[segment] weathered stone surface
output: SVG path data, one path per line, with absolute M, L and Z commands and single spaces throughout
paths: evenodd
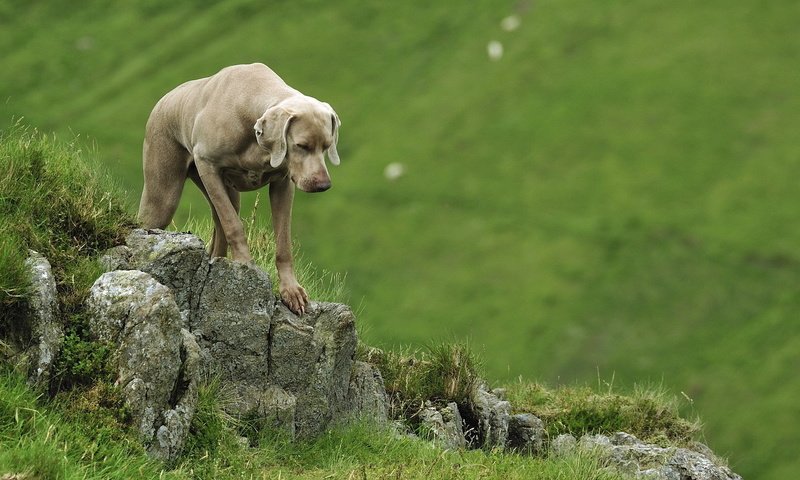
M 379 423 L 384 423 L 388 421 L 388 399 L 383 378 L 377 367 L 365 362 L 356 361 L 353 366 L 353 370 L 351 376 L 347 403 L 351 416 L 367 418 Z
M 509 402 L 502 400 L 492 393 L 488 391 L 484 385 L 478 384 L 471 393 L 469 401 L 472 417 L 477 421 L 477 430 L 482 447 L 489 449 L 497 447 L 505 448 L 507 442 L 511 408 Z
M 305 314 L 299 318 L 281 303 L 277 305 L 274 315 L 269 356 L 269 379 L 271 383 L 279 386 L 297 398 L 296 429 L 298 437 L 310 437 L 320 434 L 333 417 L 349 412 L 347 402 L 354 354 L 357 341 L 353 314 L 347 305 L 329 303 L 311 302 Z
M 127 268 L 140 270 L 150 274 L 160 283 L 170 288 L 181 311 L 195 311 L 209 270 L 209 257 L 201 239 L 189 233 L 169 232 L 158 230 L 134 229 L 126 239 L 127 252 L 121 249 L 113 256 L 122 263 L 127 258 Z M 191 316 L 185 315 L 188 320 L 192 320 Z
M 419 413 L 421 434 L 425 437 L 435 442 L 446 449 L 461 449 L 466 448 L 467 444 L 464 434 L 462 419 L 456 403 L 450 403 L 445 407 L 441 409 L 436 408 L 427 402 L 424 409 Z
M 585 435 L 577 443 L 577 448 L 599 452 L 608 464 L 625 473 L 636 477 L 657 480 L 741 480 L 740 476 L 732 472 L 728 467 L 720 465 L 702 453 L 684 448 L 670 447 L 666 448 L 642 442 L 632 435 L 620 431 L 610 437 L 603 435 Z
M 550 451 L 552 455 L 559 456 L 565 455 L 571 453 L 576 448 L 577 440 L 572 434 L 560 434 L 550 442 Z
M 113 357 L 117 365 L 118 377 L 116 382 L 121 388 L 138 428 L 141 439 L 152 455 L 172 461 L 180 452 L 196 402 L 196 381 L 199 370 L 199 350 L 192 335 L 181 330 L 181 316 L 171 291 L 148 274 L 135 270 L 106 272 L 92 286 L 87 303 L 92 333 L 98 340 L 115 344 L 116 348 Z
M 546 432 L 542 420 L 531 414 L 517 414 L 510 417 L 509 423 L 507 447 L 512 450 L 536 455 L 543 453 Z
M 313 436 L 322 432 L 333 418 L 349 416 L 352 409 L 367 405 L 371 401 L 379 410 L 378 393 L 355 408 L 349 403 L 356 341 L 354 319 L 349 307 L 343 305 L 312 302 L 302 318 L 292 314 L 274 295 L 268 274 L 254 266 L 241 264 L 225 259 L 210 259 L 199 239 L 193 235 L 152 230 L 135 230 L 127 237 L 127 246 L 109 251 L 104 261 L 110 266 L 123 266 L 145 271 L 172 291 L 180 308 L 184 326 L 190 330 L 199 344 L 204 369 L 218 375 L 239 397 L 239 401 L 231 403 L 229 407 L 234 414 L 270 413 L 277 423 L 288 422 L 283 428 L 302 437 Z M 365 374 L 360 377 L 365 388 L 368 378 Z
M 241 381 L 261 386 L 268 381 L 268 360 L 271 317 L 275 307 L 275 300 L 268 275 L 257 267 L 243 264 L 224 258 L 215 258 L 208 263 L 208 273 L 202 280 L 203 284 L 194 288 L 198 290 L 196 306 L 189 315 L 193 320 L 190 326 L 193 333 L 198 337 L 201 348 L 208 353 L 210 370 L 229 381 Z
M 33 385 L 46 386 L 49 382 L 52 372 L 52 366 L 63 342 L 64 332 L 59 320 L 58 301 L 55 281 L 49 261 L 38 253 L 31 250 L 25 263 L 31 284 L 31 292 L 29 298 L 29 306 L 31 310 L 31 347 L 27 353 L 29 360 L 29 380 Z
M 202 365 L 200 349 L 193 335 L 187 329 L 181 329 L 181 348 L 180 355 L 183 360 L 182 369 L 179 374 L 171 400 L 175 402 L 174 407 L 163 412 L 163 424 L 158 427 L 155 438 L 148 450 L 152 456 L 164 459 L 170 462 L 175 460 L 182 452 L 187 438 L 190 432 L 190 427 L 196 408 L 198 397 L 198 385 L 202 372 Z

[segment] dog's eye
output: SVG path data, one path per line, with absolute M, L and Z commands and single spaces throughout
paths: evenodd
M 310 146 L 305 144 L 296 144 L 297 147 L 305 151 L 307 151 L 311 150 Z

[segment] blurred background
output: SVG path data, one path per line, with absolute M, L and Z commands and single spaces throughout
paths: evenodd
M 0 0 L 0 129 L 23 117 L 25 123 L 80 143 L 127 191 L 132 211 L 141 191 L 141 147 L 147 114 L 162 95 L 186 80 L 207 76 L 230 64 L 264 62 L 300 91 L 332 104 L 342 121 L 339 149 L 342 165 L 330 168 L 335 187 L 321 195 L 296 195 L 293 229 L 301 256 L 323 270 L 345 273 L 349 301 L 358 311 L 362 340 L 389 349 L 453 340 L 468 341 L 484 360 L 487 377 L 498 384 L 525 378 L 556 384 L 611 384 L 622 391 L 637 384 L 660 385 L 691 400 L 687 416 L 698 414 L 705 423 L 706 442 L 746 478 L 784 479 L 796 476 L 800 441 L 800 220 L 800 95 L 800 2 L 785 0 L 670 0 L 544 0 L 451 2 L 253 1 L 32 2 Z M 202 195 L 189 183 L 175 224 L 210 214 Z M 265 191 L 258 217 L 270 230 Z M 244 215 L 248 215 L 256 195 L 246 193 Z

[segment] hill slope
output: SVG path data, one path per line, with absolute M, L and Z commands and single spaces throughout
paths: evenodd
M 796 178 L 800 168 L 798 77 L 788 67 L 797 63 L 800 41 L 795 31 L 800 9 L 795 2 L 603 2 L 473 2 L 467 7 L 407 2 L 387 8 L 358 2 L 265 4 L 244 0 L 199 7 L 189 2 L 142 2 L 128 9 L 88 1 L 68 11 L 57 5 L 8 3 L 0 8 L 0 97 L 3 125 L 18 115 L 45 130 L 80 132 L 95 141 L 112 171 L 130 188 L 130 205 L 138 202 L 140 147 L 146 114 L 159 97 L 181 81 L 211 74 L 228 64 L 265 61 L 298 89 L 332 103 L 342 119 L 340 168 L 332 171 L 335 188 L 321 196 L 298 196 L 294 228 L 304 256 L 325 269 L 346 272 L 354 304 L 363 303 L 364 338 L 375 345 L 420 344 L 443 338 L 468 337 L 484 352 L 490 377 L 507 379 L 522 375 L 567 383 L 615 378 L 625 384 L 648 379 L 689 395 L 707 423 L 708 441 L 715 450 L 729 454 L 744 477 L 784 478 L 800 466 L 789 447 L 800 440 L 795 428 L 800 381 L 795 378 L 800 328 L 793 320 L 799 307 L 800 261 L 792 248 L 800 243 Z M 394 182 L 385 181 L 382 169 L 390 162 L 404 162 L 407 174 Z M 190 186 L 181 218 L 207 208 Z M 506 52 L 498 63 L 486 59 L 486 42 L 502 40 Z M 509 33 L 500 29 L 499 20 L 511 13 L 520 14 L 521 28 Z

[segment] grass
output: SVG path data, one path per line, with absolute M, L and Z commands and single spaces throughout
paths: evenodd
M 23 378 L 4 369 L 0 375 L 0 475 L 14 473 L 23 474 L 32 479 L 71 479 L 75 478 L 98 479 L 157 478 L 160 472 L 160 466 L 147 460 L 141 448 L 134 442 L 121 438 L 118 430 L 101 427 L 102 423 L 95 417 L 86 417 L 81 421 L 69 420 L 45 402 L 27 387 Z
M 0 374 L 0 475 L 18 473 L 29 479 L 117 479 L 138 478 L 193 479 L 274 478 L 397 478 L 412 479 L 435 478 L 582 479 L 610 480 L 621 478 L 603 469 L 597 459 L 586 453 L 549 459 L 479 451 L 444 452 L 423 441 L 401 436 L 385 428 L 364 423 L 333 430 L 312 442 L 291 443 L 279 436 L 262 435 L 257 448 L 244 447 L 239 439 L 241 423 L 222 414 L 219 389 L 208 383 L 202 389 L 187 451 L 174 470 L 164 470 L 162 465 L 147 458 L 139 446 L 120 430 L 108 427 L 114 422 L 98 417 L 97 401 L 114 397 L 108 389 L 79 396 L 80 403 L 50 402 L 38 397 L 28 389 L 23 378 L 6 370 Z M 107 411 L 115 407 L 106 405 L 100 411 Z
M 653 382 L 688 394 L 704 419 L 709 445 L 732 458 L 733 468 L 746 477 L 789 478 L 800 468 L 800 461 L 789 446 L 800 444 L 800 433 L 785 419 L 795 417 L 800 385 L 794 374 L 800 338 L 795 312 L 800 309 L 797 211 L 800 149 L 797 141 L 800 81 L 789 66 L 798 64 L 800 3 L 784 0 L 638 2 L 565 0 L 441 3 L 288 2 L 265 5 L 251 0 L 232 0 L 199 8 L 194 2 L 144 3 L 126 7 L 90 0 L 67 10 L 52 2 L 0 5 L 0 46 L 4 67 L 0 72 L 1 125 L 21 116 L 46 131 L 79 132 L 97 145 L 105 164 L 131 193 L 125 202 L 133 208 L 141 186 L 140 155 L 144 122 L 158 98 L 179 83 L 213 73 L 228 64 L 265 61 L 298 89 L 333 104 L 342 119 L 339 168 L 331 170 L 334 188 L 320 196 L 297 195 L 293 227 L 303 254 L 321 270 L 347 273 L 347 296 L 362 305 L 359 317 L 366 343 L 379 346 L 408 345 L 413 349 L 456 337 L 482 351 L 490 379 L 536 378 L 549 385 L 594 383 L 597 369 L 615 374 L 619 385 Z M 188 186 L 177 224 L 208 209 L 201 195 Z M 403 162 L 406 174 L 392 183 L 382 176 L 385 165 Z M 505 54 L 498 63 L 487 60 L 486 43 L 501 40 Z M 498 22 L 513 12 L 521 16 L 520 29 L 503 31 Z M 255 200 L 244 197 L 246 217 Z
M 92 283 L 103 272 L 95 258 L 104 250 L 119 243 L 125 234 L 134 224 L 111 180 L 92 169 L 86 155 L 76 143 L 64 143 L 19 123 L 0 133 L 0 171 L 0 225 L 4 226 L 0 251 L 0 336 L 9 340 L 6 357 L 25 347 L 30 341 L 30 333 L 22 321 L 27 311 L 28 278 L 23 267 L 29 249 L 37 251 L 50 261 L 56 282 L 59 307 L 68 334 L 61 357 L 56 363 L 57 377 L 53 381 L 66 387 L 74 383 L 88 383 L 96 368 L 101 368 L 107 353 L 103 347 L 90 342 L 82 312 L 82 304 Z
M 610 385 L 605 389 L 582 386 L 561 386 L 554 389 L 532 382 L 519 381 L 510 385 L 508 391 L 509 400 L 516 411 L 534 414 L 544 421 L 548 435 L 551 439 L 561 434 L 571 434 L 577 437 L 586 434 L 609 434 L 621 431 L 633 434 L 644 441 L 665 446 L 690 446 L 696 439 L 701 429 L 699 420 L 690 421 L 683 418 L 680 412 L 681 404 L 661 387 L 638 387 L 628 394 L 616 393 Z

